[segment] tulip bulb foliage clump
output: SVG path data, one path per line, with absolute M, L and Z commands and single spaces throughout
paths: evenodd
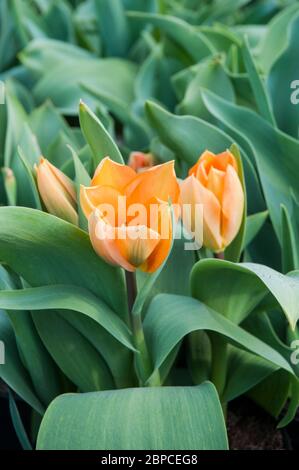
M 290 100 L 288 85 L 294 78 L 293 58 L 298 48 L 299 12 L 297 1 L 264 9 L 258 2 L 247 2 L 234 13 L 218 2 L 184 2 L 184 8 L 178 8 L 178 2 L 145 2 L 123 1 L 10 2 L 2 0 L 0 15 L 0 84 L 5 82 L 5 102 L 0 98 L 0 342 L 5 350 L 5 361 L 0 357 L 0 379 L 5 383 L 15 430 L 24 449 L 228 449 L 226 421 L 232 400 L 245 395 L 272 416 L 281 428 L 294 420 L 299 404 L 298 332 L 299 270 L 298 108 Z M 27 404 L 37 424 L 31 435 L 20 419 L 16 395 Z M 9 32 L 11 48 L 6 47 Z

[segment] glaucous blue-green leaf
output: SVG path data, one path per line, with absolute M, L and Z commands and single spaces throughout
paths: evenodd
M 37 449 L 66 450 L 109 450 L 113 449 L 124 450 L 166 450 L 213 449 L 224 450 L 228 448 L 225 426 L 220 404 L 216 391 L 212 384 L 206 383 L 198 387 L 156 387 L 129 389 L 88 394 L 64 395 L 55 400 L 48 409 L 40 428 L 37 445 Z
M 294 329 L 299 317 L 299 313 L 297 307 L 299 300 L 299 280 L 297 272 L 284 275 L 267 266 L 251 263 L 246 263 L 234 264 L 226 261 L 213 259 L 199 261 L 194 267 L 191 276 L 191 287 L 192 295 L 218 312 L 220 312 L 235 323 L 240 323 L 258 304 L 268 293 L 272 294 L 285 314 L 291 327 Z M 217 296 L 214 295 L 217 290 Z

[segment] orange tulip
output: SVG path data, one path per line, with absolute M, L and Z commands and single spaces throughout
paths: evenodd
M 73 182 L 61 171 L 44 158 L 40 158 L 40 163 L 36 165 L 37 183 L 40 195 L 49 213 L 61 218 L 78 226 L 77 201 L 76 190 Z
M 190 231 L 195 234 L 195 240 L 200 243 L 203 234 L 203 242 L 204 246 L 216 252 L 222 252 L 233 240 L 236 236 L 240 228 L 244 210 L 244 191 L 240 180 L 237 163 L 233 154 L 227 150 L 226 152 L 216 155 L 206 150 L 201 156 L 198 161 L 189 171 L 189 176 L 181 185 L 181 196 L 182 204 L 189 204 L 191 208 L 191 216 L 183 218 L 186 228 Z M 196 209 L 195 204 L 201 204 L 203 212 L 203 226 L 200 228 L 203 233 L 199 233 L 199 228 L 195 227 L 195 221 Z
M 151 153 L 133 152 L 130 155 L 128 163 L 129 166 L 138 173 L 143 171 L 154 166 L 154 158 L 152 154 Z
M 157 166 L 138 174 L 131 167 L 116 163 L 106 156 L 99 165 L 92 180 L 90 187 L 81 187 L 80 199 L 82 208 L 89 221 L 89 233 L 92 244 L 96 252 L 108 262 L 113 265 L 118 265 L 129 271 L 135 271 L 137 267 L 146 272 L 153 272 L 161 265 L 169 253 L 172 237 L 171 216 L 168 204 L 169 197 L 173 203 L 178 203 L 179 189 L 174 170 L 174 161 Z

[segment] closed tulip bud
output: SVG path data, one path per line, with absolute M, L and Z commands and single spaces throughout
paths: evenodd
M 138 174 L 131 167 L 116 163 L 107 157 L 101 162 L 96 171 L 90 187 L 81 187 L 80 199 L 82 208 L 89 222 L 89 233 L 92 244 L 96 252 L 110 264 L 120 266 L 129 271 L 134 271 L 138 268 L 146 272 L 153 272 L 163 263 L 170 250 L 172 239 L 172 231 L 171 214 L 168 203 L 169 197 L 173 203 L 177 203 L 179 198 L 179 189 L 174 170 L 174 161 L 157 166 Z
M 43 202 L 48 212 L 78 226 L 77 200 L 76 191 L 74 183 L 61 171 L 44 158 L 40 158 L 40 163 L 36 165 L 37 183 L 39 192 Z
M 134 170 L 138 173 L 143 171 L 154 166 L 154 158 L 152 154 L 150 153 L 146 153 L 138 152 L 137 151 L 131 153 L 129 158 L 128 165 Z
M 189 176 L 181 183 L 181 200 L 183 205 L 190 205 L 191 211 L 191 216 L 183 218 L 184 223 L 187 229 L 193 233 L 196 241 L 201 242 L 203 237 L 203 245 L 215 252 L 222 252 L 231 243 L 238 233 L 242 222 L 244 207 L 244 191 L 240 180 L 237 162 L 233 154 L 227 150 L 226 152 L 216 155 L 206 150 L 201 156 L 198 161 L 189 171 Z M 201 205 L 203 213 L 203 223 L 202 227 L 196 227 L 195 221 L 196 211 L 200 207 L 195 205 Z M 187 209 L 183 207 L 183 214 Z

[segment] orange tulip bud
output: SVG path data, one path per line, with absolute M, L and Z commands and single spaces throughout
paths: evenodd
M 133 152 L 130 155 L 128 163 L 129 166 L 138 173 L 143 171 L 154 166 L 154 158 L 152 154 L 151 153 Z
M 39 165 L 36 165 L 37 181 L 39 192 L 48 212 L 78 226 L 77 202 L 76 191 L 74 183 L 62 172 L 49 162 L 49 161 L 41 157 Z
M 233 154 L 227 150 L 226 152 L 216 155 L 206 150 L 201 156 L 198 161 L 189 171 L 189 177 L 186 178 L 181 185 L 181 200 L 183 205 L 189 204 L 191 209 L 191 216 L 183 218 L 184 223 L 187 229 L 195 234 L 195 240 L 201 243 L 203 234 L 203 245 L 215 252 L 221 252 L 231 243 L 236 236 L 240 228 L 244 210 L 244 193 L 239 176 L 237 163 Z M 196 211 L 200 209 L 194 205 L 202 205 L 203 217 L 203 223 L 202 227 L 195 227 L 195 221 Z
M 81 187 L 80 199 L 82 208 L 89 221 L 89 233 L 92 244 L 96 252 L 108 262 L 113 265 L 118 265 L 129 271 L 134 271 L 138 268 L 147 272 L 153 272 L 161 265 L 169 253 L 172 237 L 171 215 L 168 203 L 169 197 L 174 204 L 178 203 L 179 189 L 174 170 L 174 162 L 159 165 L 138 174 L 131 167 L 116 163 L 106 156 L 99 165 L 89 187 Z

